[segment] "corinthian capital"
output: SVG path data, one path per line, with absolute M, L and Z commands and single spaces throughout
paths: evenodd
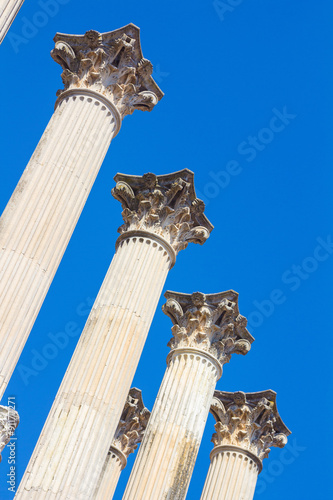
M 152 65 L 148 60 L 143 58 L 140 42 L 140 29 L 131 23 L 124 27 L 114 31 L 103 33 L 91 30 L 82 35 L 70 35 L 57 33 L 54 39 L 55 47 L 50 54 L 54 60 L 63 67 L 62 79 L 66 90 L 82 88 L 94 90 L 106 96 L 117 108 L 122 117 L 132 113 L 136 109 L 151 111 L 157 102 L 163 97 L 163 93 L 152 78 Z M 58 95 L 64 91 L 60 90 Z
M 9 441 L 11 437 L 14 433 L 19 423 L 19 416 L 17 412 L 12 408 L 0 405 L 0 454 L 4 448 Z M 0 456 L 0 462 L 1 460 L 1 454 Z
M 142 439 L 150 416 L 150 412 L 144 405 L 142 399 L 141 390 L 135 388 L 131 388 L 127 397 L 127 400 L 120 419 L 110 451 L 114 450 L 119 451 L 127 458 L 135 450 Z
M 173 337 L 168 344 L 172 349 L 189 347 L 198 349 L 211 353 L 221 364 L 228 363 L 233 353 L 246 354 L 249 350 L 254 339 L 246 329 L 247 319 L 239 314 L 238 305 L 238 293 L 231 291 L 206 295 L 202 293 L 185 294 L 168 291 L 164 295 L 168 301 L 162 308 L 165 314 L 169 316 L 173 323 L 172 331 Z
M 186 248 L 189 242 L 203 244 L 209 236 L 213 227 L 204 214 L 204 202 L 196 198 L 194 187 L 194 173 L 187 169 L 170 174 L 157 176 L 151 173 L 140 176 L 132 176 L 117 173 L 114 179 L 117 184 L 112 190 L 112 195 L 121 202 L 123 210 L 122 215 L 124 223 L 118 230 L 121 234 L 131 231 L 143 230 L 161 236 L 171 245 L 176 253 L 181 250 Z
M 281 419 L 276 406 L 276 393 L 270 390 L 253 393 L 248 393 L 238 392 L 232 393 L 220 391 L 215 391 L 211 408 L 211 412 L 217 421 L 215 425 L 216 434 L 213 434 L 212 440 L 215 446 L 236 446 L 248 451 L 256 456 L 260 461 L 268 457 L 271 446 L 283 448 L 287 442 L 287 436 L 291 433 Z

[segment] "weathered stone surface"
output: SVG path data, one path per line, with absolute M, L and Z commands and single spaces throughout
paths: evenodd
M 111 447 L 120 451 L 127 457 L 132 453 L 133 453 L 142 439 L 150 416 L 150 411 L 144 406 L 142 398 L 141 390 L 135 388 L 131 388 L 128 395 L 127 400 L 120 419 Z
M 142 57 L 138 28 L 131 24 L 118 30 L 102 34 L 90 30 L 83 36 L 57 34 L 55 38 L 56 46 L 52 53 L 53 58 L 62 65 L 66 92 L 62 92 L 56 104 L 56 109 L 0 220 L 0 339 L 2 347 L 0 353 L 0 398 L 4 392 L 31 330 L 98 173 L 112 139 L 119 131 L 123 116 L 137 109 L 150 110 L 163 94 L 151 77 L 151 64 Z
M 252 500 L 254 495 L 259 469 L 259 465 L 253 455 L 249 454 L 237 447 L 230 448 L 224 447 L 214 449 L 211 453 L 211 461 L 210 465 L 200 500 Z
M 207 295 L 197 292 L 191 295 L 167 291 L 165 295 L 167 302 L 163 307 L 164 312 L 169 316 L 174 324 L 172 329 L 174 337 L 169 344 L 172 349 L 167 359 L 167 368 L 139 451 L 122 500 L 135 500 L 156 499 L 181 500 L 185 498 L 195 463 L 217 380 L 222 374 L 222 364 L 229 360 L 232 352 L 247 353 L 253 339 L 245 328 L 246 322 L 245 318 L 239 315 L 237 303 L 238 295 L 233 291 Z
M 247 319 L 239 314 L 238 305 L 238 293 L 230 291 L 206 295 L 202 293 L 185 294 L 168 291 L 164 294 L 168 302 L 161 308 L 170 317 L 174 325 L 172 329 L 173 336 L 168 345 L 173 349 L 190 347 L 206 351 L 216 358 L 222 365 L 229 362 L 233 353 L 246 354 L 250 349 L 254 339 L 246 329 Z
M 145 111 L 151 111 L 158 101 L 163 97 L 163 93 L 154 81 L 152 75 L 153 66 L 147 59 L 143 58 L 140 42 L 140 29 L 131 23 L 121 29 L 105 33 L 100 33 L 93 30 L 88 31 L 83 35 L 70 35 L 57 33 L 54 39 L 55 47 L 50 54 L 63 68 L 62 79 L 66 90 L 81 88 L 88 88 L 104 95 L 116 106 L 122 118 L 137 109 Z M 58 96 L 64 91 L 60 89 Z
M 117 183 L 112 192 L 113 196 L 121 202 L 123 210 L 122 215 L 125 223 L 117 230 L 122 234 L 135 230 L 147 231 L 162 237 L 170 244 L 176 253 L 186 248 L 189 242 L 203 244 L 208 238 L 213 227 L 204 214 L 205 203 L 196 198 L 194 187 L 194 173 L 187 169 L 170 174 L 157 176 L 151 173 L 140 176 L 131 176 L 118 173 L 114 179 Z
M 216 432 L 213 436 L 212 440 L 215 446 L 226 445 L 233 445 L 238 446 L 254 454 L 261 460 L 268 457 L 271 446 L 283 448 L 287 442 L 287 436 L 291 433 L 282 421 L 276 406 L 276 393 L 270 390 L 253 393 L 247 393 L 239 392 L 231 393 L 220 391 L 215 391 L 213 402 L 211 408 L 211 412 L 217 421 L 215 428 Z
M 215 446 L 210 455 L 211 462 L 203 490 L 201 500 L 253 500 L 258 474 L 262 469 L 262 460 L 268 456 L 271 446 L 283 447 L 287 442 L 287 436 L 291 433 L 280 418 L 276 405 L 276 393 L 270 390 L 252 393 L 215 391 L 211 408 L 211 412 L 217 421 L 212 440 Z
M 219 375 L 218 368 L 212 359 L 206 357 L 202 351 L 196 353 L 183 351 L 168 360 L 168 366 L 158 394 L 137 456 L 122 500 L 139 500 L 168 498 L 170 500 L 180 500 L 185 498 L 195 463 L 216 382 Z
M 19 499 L 67 498 L 85 500 L 93 498 L 100 479 L 106 458 L 120 419 L 163 286 L 170 267 L 170 258 L 164 247 L 152 240 L 148 233 L 146 238 L 133 235 L 120 243 L 95 301 L 50 412 L 18 490 Z
M 115 435 L 106 460 L 103 469 L 96 494 L 93 496 L 97 500 L 111 500 L 114 494 L 120 475 L 121 470 L 126 466 L 127 458 L 130 454 L 134 452 L 138 445 L 142 440 L 150 415 L 149 411 L 143 404 L 141 391 L 136 388 L 131 388 L 128 395 Z
M 101 287 L 40 437 L 18 490 L 21 498 L 51 498 L 58 495 L 70 498 L 90 499 L 96 492 L 109 448 L 116 431 L 156 307 L 168 272 L 175 260 L 175 251 L 161 233 L 142 230 L 138 225 L 133 227 L 118 238 L 117 250 Z M 203 412 L 208 413 L 215 381 L 220 372 L 217 360 L 210 360 L 209 367 L 204 366 L 208 373 L 208 385 L 212 388 L 204 393 L 205 403 Z M 190 205 L 195 198 L 193 186 L 185 189 L 183 207 Z M 156 228 L 163 223 L 164 215 L 157 211 L 155 219 Z M 144 187 L 142 196 L 147 197 Z M 140 196 L 138 189 L 135 195 Z M 190 179 L 194 180 L 191 172 Z
M 72 95 L 62 101 L 55 111 L 20 180 L 0 219 L 0 339 L 1 343 L 0 358 L 0 398 L 5 390 L 62 258 L 93 185 L 111 141 L 119 128 L 116 116 L 110 112 L 104 104 L 92 96 L 78 96 Z

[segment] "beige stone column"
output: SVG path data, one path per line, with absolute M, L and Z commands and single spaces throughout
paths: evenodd
M 203 243 L 208 237 L 212 227 L 203 214 L 204 203 L 196 199 L 193 183 L 193 173 L 186 169 L 173 174 L 158 176 L 149 173 L 141 177 L 116 174 L 117 184 L 112 193 L 122 203 L 124 224 L 119 230 L 121 234 L 117 243 L 117 250 L 92 309 L 22 481 L 17 494 L 18 498 L 63 498 L 84 499 L 93 498 L 108 451 L 116 430 L 168 271 L 175 261 L 176 253 L 187 246 L 188 242 Z
M 117 31 L 101 34 L 92 30 L 81 36 L 56 34 L 52 56 L 64 69 L 62 76 L 66 89 L 60 92 L 53 115 L 0 220 L 0 398 L 6 388 L 72 234 L 112 139 L 118 132 L 123 117 L 136 109 L 151 110 L 162 94 L 151 77 L 151 64 L 142 57 L 139 38 L 139 29 L 131 24 Z
M 0 44 L 1 44 L 6 34 L 14 20 L 18 12 L 23 4 L 24 0 L 0 0 Z
M 191 295 L 170 292 L 166 292 L 167 303 L 163 307 L 164 312 L 170 317 L 174 325 L 172 331 L 174 336 L 168 345 L 172 348 L 167 359 L 167 368 L 139 451 L 127 485 L 123 500 L 140 500 L 185 499 L 211 403 L 216 383 L 221 376 L 223 364 L 229 361 L 232 353 L 246 354 L 250 348 L 253 338 L 246 329 L 246 319 L 238 313 L 238 293 L 231 291 L 216 294 L 207 295 L 197 292 Z
M 0 405 L 0 463 L 2 458 L 1 453 L 4 448 L 10 441 L 10 439 L 13 435 L 19 423 L 19 416 L 16 410 L 15 410 L 10 407 Z
M 140 390 L 135 388 L 131 388 L 116 431 L 115 435 L 102 471 L 96 494 L 93 496 L 97 500 L 112 500 L 121 472 L 126 466 L 128 456 L 133 453 L 142 440 L 150 414 L 149 410 L 144 406 Z
M 240 392 L 232 393 L 216 391 L 211 410 L 217 422 L 215 426 L 216 432 L 213 436 L 212 440 L 215 446 L 210 455 L 211 463 L 202 494 L 201 500 L 253 500 L 254 493 L 258 475 L 262 469 L 262 460 L 268 456 L 271 446 L 283 447 L 287 442 L 287 436 L 291 433 L 282 421 L 276 407 L 276 393 L 270 390 L 247 394 Z

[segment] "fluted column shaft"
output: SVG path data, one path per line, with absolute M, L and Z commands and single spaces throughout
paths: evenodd
M 84 499 L 93 498 L 109 447 L 115 433 L 158 301 L 171 263 L 169 254 L 161 239 L 145 232 L 146 236 L 122 236 L 116 253 L 95 302 L 31 459 L 16 496 L 23 499 L 30 498 Z
M 0 220 L 0 398 L 4 392 L 21 353 L 86 201 L 109 146 L 112 138 L 119 131 L 120 121 L 119 114 L 112 104 L 100 94 L 87 90 L 82 91 L 74 90 L 63 94 L 59 103 Z
M 216 446 L 211 453 L 211 462 L 202 494 L 201 500 L 252 500 L 254 495 L 259 470 L 261 470 L 261 465 L 259 460 L 252 454 L 235 446 Z
M 204 352 L 196 349 L 176 349 L 169 354 L 170 360 L 148 423 L 142 443 L 138 454 L 124 495 L 123 500 L 136 500 L 183 499 L 186 495 L 208 414 L 216 383 L 222 371 L 220 366 L 216 359 Z
M 16 16 L 22 5 L 25 0 L 0 0 L 0 44 L 1 44 L 5 36 Z
M 113 496 L 119 480 L 122 469 L 126 466 L 127 461 L 125 456 L 117 449 L 111 448 L 104 466 L 104 469 L 102 473 L 102 479 L 98 487 L 94 500 L 112 500 Z

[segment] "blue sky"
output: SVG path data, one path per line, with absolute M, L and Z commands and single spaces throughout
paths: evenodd
M 206 201 L 206 215 L 216 227 L 203 247 L 192 244 L 178 255 L 177 262 L 167 278 L 165 289 L 190 293 L 197 290 L 210 293 L 233 289 L 239 292 L 239 312 L 249 318 L 250 331 L 256 339 L 248 356 L 233 356 L 217 386 L 219 390 L 249 392 L 270 389 L 277 391 L 277 404 L 282 418 L 292 432 L 286 453 L 274 448 L 259 479 L 255 499 L 264 500 L 329 498 L 333 492 L 325 479 L 333 465 L 327 436 L 331 426 L 332 352 L 331 348 L 333 244 L 332 216 L 333 100 L 332 39 L 333 7 L 330 1 L 291 0 L 250 0 L 200 1 L 120 2 L 76 0 L 54 0 L 52 13 L 42 15 L 44 2 L 26 1 L 2 45 L 1 156 L 0 210 L 4 209 L 53 112 L 56 90 L 62 87 L 60 67 L 49 56 L 55 32 L 83 34 L 86 30 L 110 31 L 132 22 L 140 27 L 143 53 L 154 64 L 154 77 L 166 95 L 151 113 L 138 112 L 125 118 L 119 135 L 114 139 L 2 403 L 14 396 L 21 419 L 16 435 L 17 485 L 23 474 L 90 309 L 114 253 L 117 229 L 121 223 L 120 206 L 110 193 L 116 171 L 139 175 L 150 171 L 160 175 L 185 168 L 194 170 L 197 193 Z M 161 312 L 161 298 L 133 384 L 142 390 L 145 405 L 151 410 L 166 367 L 171 321 Z M 199 500 L 209 464 L 214 419 L 209 417 L 188 494 L 190 500 Z M 57 332 L 72 328 L 76 333 L 54 359 L 41 362 L 34 375 L 23 377 L 22 367 L 34 368 L 34 360 Z M 7 448 L 0 464 L 0 499 L 14 498 L 6 483 L 9 468 Z M 134 459 L 132 455 L 122 476 L 114 499 L 120 499 Z

